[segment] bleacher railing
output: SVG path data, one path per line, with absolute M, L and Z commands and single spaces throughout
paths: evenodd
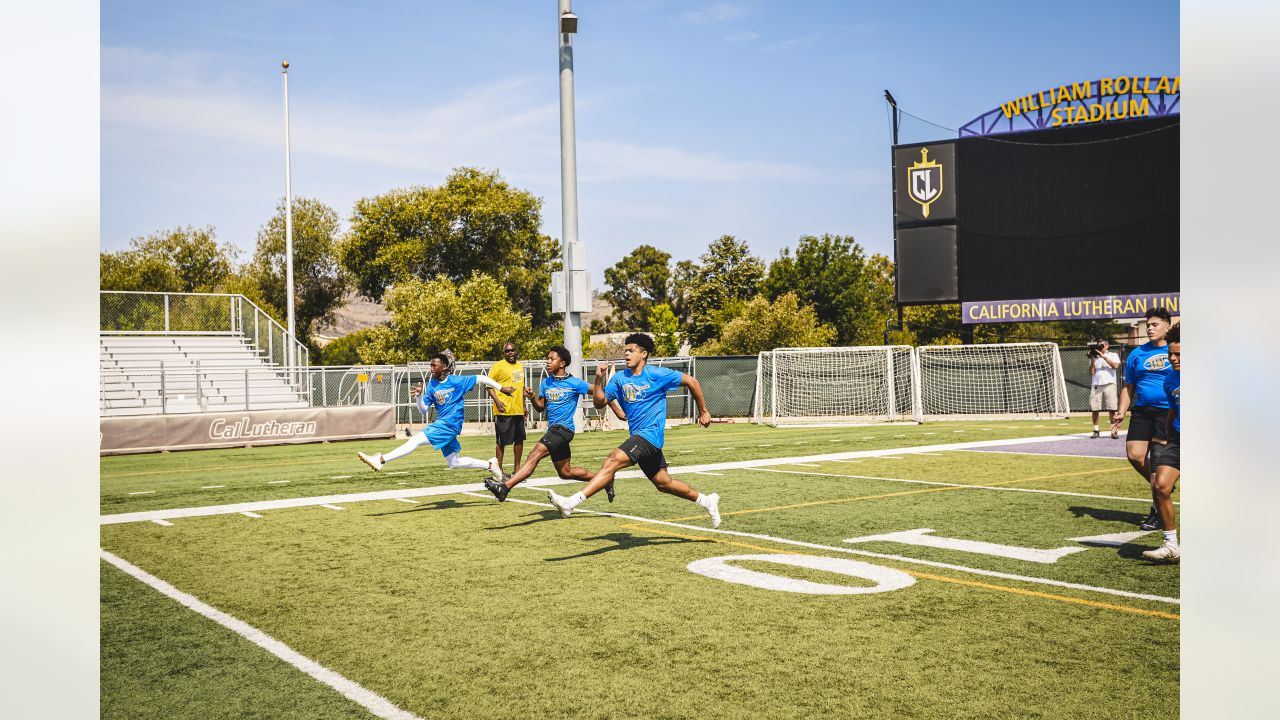
M 309 367 L 309 351 L 304 344 L 291 337 L 281 324 L 243 295 L 218 293 L 183 293 L 128 291 L 100 291 L 100 335 L 242 335 L 268 363 L 288 367 Z

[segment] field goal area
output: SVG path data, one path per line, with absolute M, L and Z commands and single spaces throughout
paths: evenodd
M 801 425 L 852 425 L 902 421 L 916 422 L 970 419 L 1036 419 L 1068 416 L 1070 412 L 1059 350 L 1055 343 L 1010 343 L 1002 344 L 921 347 L 895 346 L 828 348 L 785 348 L 759 353 L 753 421 L 778 427 Z

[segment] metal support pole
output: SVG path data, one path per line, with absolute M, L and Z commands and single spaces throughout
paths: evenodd
M 246 411 L 250 410 L 249 398 L 250 386 L 250 382 L 249 378 L 250 370 L 246 367 L 244 371 L 244 383 L 245 405 L 245 409 Z
M 886 348 L 887 389 L 888 393 L 888 411 L 887 413 L 889 421 L 894 421 L 897 419 L 896 406 L 895 372 L 892 348 Z
M 163 297 L 164 303 L 164 331 L 166 335 L 170 332 L 170 311 L 169 294 L 165 293 Z
M 164 365 L 164 361 L 160 361 L 160 389 L 161 411 L 162 415 L 167 414 L 167 401 L 166 382 Z
M 296 346 L 293 251 L 293 235 L 291 189 L 288 84 L 288 61 L 283 61 L 284 127 L 285 153 L 285 177 L 286 269 L 286 291 L 287 317 L 289 342 L 286 346 L 285 358 L 287 367 L 293 368 L 295 361 Z
M 565 313 L 563 330 L 564 344 L 572 356 L 579 360 L 569 371 L 585 379 L 585 364 L 582 360 L 582 326 L 581 314 L 573 309 L 580 300 L 574 297 L 575 273 L 585 272 L 585 252 L 578 240 L 576 178 L 576 154 L 573 67 L 573 36 L 577 30 L 577 18 L 572 15 L 571 0 L 558 0 L 557 29 L 559 40 L 560 133 L 561 145 L 562 213 L 563 276 L 565 284 Z M 585 416 L 580 406 L 574 416 L 577 427 L 585 427 Z

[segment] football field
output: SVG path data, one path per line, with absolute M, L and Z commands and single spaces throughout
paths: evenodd
M 638 472 L 620 476 L 616 503 L 597 494 L 566 520 L 545 501 L 544 485 L 570 495 L 580 484 L 556 479 L 549 460 L 502 504 L 483 489 L 479 471 L 447 471 L 438 453 L 425 448 L 375 474 L 355 458 L 355 450 L 388 451 L 400 440 L 105 457 L 101 463 L 101 590 L 102 716 L 112 718 L 812 718 L 1141 718 L 1177 716 L 1179 686 L 1179 567 L 1148 562 L 1139 553 L 1159 546 L 1160 535 L 1137 530 L 1149 506 L 1149 489 L 1117 453 L 1122 441 L 1081 439 L 1088 421 L 1080 419 L 785 429 L 736 424 L 668 429 L 666 451 L 673 475 L 722 498 L 718 530 L 696 504 L 656 492 Z M 625 432 L 579 434 L 573 444 L 575 463 L 594 469 Z M 491 437 L 463 437 L 463 454 L 488 458 Z

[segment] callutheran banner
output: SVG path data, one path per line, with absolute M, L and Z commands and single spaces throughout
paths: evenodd
M 1180 294 L 1176 292 L 1169 293 L 1042 299 L 966 302 L 961 305 L 964 324 L 1097 319 L 1142 318 L 1148 309 L 1155 307 L 1166 307 L 1172 316 L 1179 316 Z
M 101 418 L 100 423 L 101 439 L 100 454 L 116 454 L 146 452 L 174 449 L 193 449 L 315 442 L 319 441 L 395 437 L 394 407 L 390 404 L 380 405 L 230 413 L 211 413 Z

